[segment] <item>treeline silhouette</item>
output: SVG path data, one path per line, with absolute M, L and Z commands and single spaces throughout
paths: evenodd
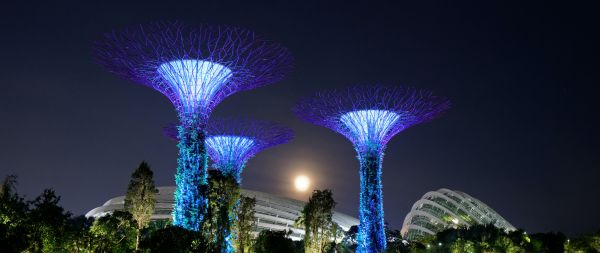
M 216 252 L 207 238 L 202 232 L 190 231 L 170 225 L 168 221 L 150 221 L 142 227 L 134 218 L 135 215 L 127 211 L 118 211 L 96 219 L 74 216 L 60 206 L 60 197 L 51 189 L 46 189 L 38 196 L 32 200 L 26 200 L 17 193 L 17 176 L 10 175 L 5 177 L 0 188 L 0 252 L 187 252 Z M 471 227 L 453 228 L 442 231 L 433 236 L 427 236 L 418 241 L 409 241 L 403 240 L 398 230 L 386 228 L 388 247 L 387 252 L 538 252 L 542 253 L 549 252 L 587 253 L 600 252 L 600 231 L 574 238 L 567 238 L 563 233 L 544 233 L 528 234 L 522 230 L 506 232 L 491 225 L 476 225 Z M 305 237 L 309 242 L 305 250 L 305 241 L 293 241 L 287 237 L 291 231 L 263 231 L 246 239 L 243 251 L 261 253 L 266 252 L 283 253 L 306 252 L 356 252 L 356 237 L 358 230 L 356 226 L 345 232 L 331 222 L 331 213 L 335 204 L 331 190 L 317 191 L 313 193 L 298 222 L 298 227 L 307 228 L 312 231 Z M 140 176 L 140 168 L 133 174 Z M 246 209 L 250 209 L 255 202 L 251 202 Z M 142 168 L 142 173 L 150 168 Z M 130 182 L 129 193 L 133 186 Z

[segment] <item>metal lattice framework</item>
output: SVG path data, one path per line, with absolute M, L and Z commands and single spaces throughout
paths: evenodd
M 180 122 L 178 127 L 179 151 L 178 165 L 176 177 L 175 207 L 173 213 L 173 224 L 187 229 L 198 230 L 206 208 L 206 200 L 202 194 L 207 182 L 207 159 L 205 143 L 205 125 L 213 109 L 225 98 L 236 92 L 251 89 L 276 82 L 283 78 L 292 68 L 292 56 L 287 49 L 276 43 L 264 39 L 245 29 L 226 26 L 201 25 L 192 27 L 177 22 L 141 25 L 105 34 L 94 46 L 95 59 L 110 71 L 128 80 L 153 88 L 168 97 L 177 110 Z
M 209 155 L 213 162 L 215 167 L 223 172 L 221 173 L 232 175 L 239 183 L 241 180 L 241 173 L 247 161 L 261 151 L 267 148 L 288 142 L 293 138 L 293 131 L 288 128 L 272 122 L 244 119 L 221 119 L 217 120 L 211 120 L 207 129 L 209 136 L 207 139 L 207 144 Z
M 432 120 L 448 109 L 450 104 L 446 98 L 435 96 L 431 92 L 405 87 L 371 86 L 358 86 L 340 90 L 336 90 L 319 93 L 315 96 L 306 98 L 297 104 L 293 110 L 298 117 L 313 124 L 326 127 L 343 135 L 352 142 L 357 152 L 360 165 L 360 204 L 359 217 L 360 221 L 358 239 L 358 252 L 382 252 L 386 246 L 381 178 L 383 157 L 387 142 L 396 134 L 414 125 Z
M 234 179 L 238 189 L 241 182 L 241 174 L 248 160 L 261 151 L 270 147 L 288 142 L 293 138 L 293 131 L 288 128 L 272 122 L 244 119 L 211 119 L 207 126 L 207 131 L 206 146 L 210 157 L 213 162 L 213 167 L 225 176 Z M 224 250 L 224 252 L 234 252 L 232 226 L 233 222 L 236 218 L 234 211 L 236 204 L 222 207 L 223 212 L 228 212 L 227 219 L 223 219 L 221 215 L 217 226 L 222 227 L 217 232 L 221 238 L 225 238 L 225 242 L 218 242 Z M 173 139 L 177 139 L 177 129 L 173 124 L 164 128 L 163 131 L 167 136 Z M 231 196 L 226 193 L 222 200 L 223 203 L 239 203 Z
M 259 37 L 251 31 L 237 27 L 210 25 L 187 26 L 179 22 L 168 22 L 141 25 L 105 34 L 103 38 L 95 43 L 94 52 L 98 62 L 112 72 L 126 79 L 152 88 L 166 95 L 176 108 L 182 118 L 197 117 L 207 120 L 212 110 L 225 98 L 239 91 L 248 90 L 279 81 L 291 71 L 293 59 L 290 52 L 279 44 Z
M 294 135 L 292 130 L 279 124 L 267 121 L 244 119 L 246 118 L 238 119 L 227 118 L 227 119 L 211 119 L 206 127 L 208 135 L 206 139 L 207 150 L 215 168 L 219 170 L 226 175 L 230 175 L 236 179 L 238 183 L 241 182 L 241 174 L 247 161 L 263 150 L 276 145 L 283 144 L 290 141 Z M 173 139 L 177 139 L 177 127 L 173 124 L 163 129 L 165 135 Z
M 428 192 L 420 199 L 414 203 L 410 211 L 405 217 L 401 233 L 406 240 L 417 241 L 428 235 L 432 235 L 449 228 L 468 227 L 474 225 L 486 225 L 490 224 L 507 232 L 516 230 L 516 228 L 512 225 L 498 213 L 481 201 L 463 192 L 443 188 L 436 191 Z

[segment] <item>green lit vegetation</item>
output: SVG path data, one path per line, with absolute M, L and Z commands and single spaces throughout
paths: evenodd
M 232 232 L 235 252 L 248 253 L 272 253 L 331 252 L 346 253 L 355 252 L 358 228 L 354 226 L 344 233 L 332 220 L 331 216 L 335 203 L 331 190 L 314 191 L 297 224 L 309 232 L 304 241 L 293 241 L 288 238 L 290 231 L 265 231 L 255 234 L 254 207 L 256 200 L 252 198 L 240 197 L 236 187 L 227 187 L 231 183 L 225 179 L 211 181 L 209 210 L 213 210 L 212 216 L 203 227 L 206 231 L 195 232 L 170 225 L 169 220 L 150 221 L 149 216 L 154 208 L 153 200 L 156 192 L 150 167 L 143 162 L 132 175 L 126 196 L 126 209 L 95 219 L 88 219 L 82 216 L 74 216 L 60 207 L 60 197 L 51 189 L 44 190 L 40 195 L 32 200 L 26 200 L 17 193 L 17 176 L 6 176 L 0 186 L 0 252 L 137 252 L 222 252 L 222 248 L 214 242 L 220 241 L 217 227 L 224 227 L 225 217 L 233 213 L 235 217 L 232 226 Z M 569 253 L 589 253 L 600 252 L 600 231 L 574 238 L 568 238 L 560 233 L 544 233 L 528 234 L 521 230 L 506 232 L 491 225 L 484 226 L 480 225 L 447 229 L 432 236 L 426 236 L 419 241 L 404 241 L 398 231 L 386 226 L 387 252 L 443 253 L 530 253 L 562 252 Z

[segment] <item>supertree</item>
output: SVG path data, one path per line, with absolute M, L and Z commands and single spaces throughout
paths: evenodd
M 292 139 L 294 135 L 292 130 L 279 124 L 267 121 L 257 120 L 252 120 L 244 118 L 223 118 L 210 120 L 205 129 L 208 134 L 205 141 L 207 150 L 212 162 L 213 167 L 218 170 L 223 174 L 234 178 L 238 184 L 241 183 L 241 174 L 248 160 L 253 157 L 258 153 L 267 148 L 288 142 Z M 179 137 L 177 126 L 173 123 L 163 128 L 163 133 L 168 137 L 177 141 Z
M 211 195 L 209 207 L 209 214 L 213 209 L 215 214 L 210 215 L 212 228 L 208 228 L 207 231 L 214 231 L 215 235 L 208 235 L 214 239 L 218 252 L 234 252 L 233 242 L 232 223 L 236 219 L 234 209 L 237 205 L 241 180 L 241 174 L 248 160 L 264 149 L 290 141 L 293 137 L 293 130 L 272 122 L 243 119 L 214 119 L 209 121 L 207 128 L 206 146 L 212 162 L 212 167 L 220 173 L 214 177 L 220 177 L 219 184 L 218 194 Z M 173 139 L 179 138 L 175 126 L 171 125 L 164 128 L 164 134 Z
M 429 92 L 412 88 L 379 86 L 358 86 L 340 90 L 319 93 L 315 96 L 304 98 L 292 109 L 298 117 L 313 124 L 326 127 L 345 136 L 353 143 L 360 165 L 360 192 L 359 217 L 358 252 L 383 252 L 386 247 L 381 177 L 384 152 L 388 141 L 396 134 L 414 125 L 432 120 L 449 108 L 450 102 L 445 98 L 435 96 Z
M 112 72 L 128 80 L 153 88 L 168 97 L 178 112 L 179 124 L 178 128 L 179 152 L 177 172 L 175 177 L 177 186 L 174 197 L 173 224 L 191 230 L 198 230 L 206 208 L 206 200 L 203 195 L 207 182 L 207 159 L 205 143 L 205 127 L 212 110 L 225 98 L 239 91 L 251 89 L 281 80 L 292 69 L 292 56 L 288 50 L 276 43 L 264 39 L 245 29 L 224 26 L 201 25 L 193 27 L 176 22 L 141 25 L 105 34 L 94 46 L 94 52 L 98 62 Z

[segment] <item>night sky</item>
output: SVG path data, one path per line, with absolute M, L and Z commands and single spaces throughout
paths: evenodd
M 278 121 L 296 130 L 296 139 L 287 144 L 264 151 L 250 161 L 243 175 L 243 187 L 301 199 L 309 195 L 295 193 L 292 184 L 293 177 L 302 173 L 312 177 L 315 188 L 332 188 L 339 211 L 358 216 L 358 165 L 352 145 L 341 134 L 297 120 L 289 110 L 299 98 L 322 90 L 356 84 L 380 83 L 411 86 L 431 90 L 452 100 L 453 108 L 438 120 L 403 131 L 391 140 L 386 151 L 383 176 L 385 219 L 398 230 L 412 204 L 428 191 L 444 188 L 463 191 L 485 202 L 514 225 L 530 232 L 562 231 L 572 236 L 600 229 L 600 144 L 598 53 L 598 24 L 596 8 L 585 6 L 482 1 L 460 4 L 449 1 L 395 4 L 371 1 L 367 4 L 301 2 L 293 3 L 249 3 L 192 1 L 185 3 L 135 1 L 54 4 L 47 2 L 22 1 L 19 6 L 3 3 L 0 13 L 1 38 L 0 43 L 0 176 L 16 173 L 19 177 L 18 191 L 29 199 L 34 198 L 45 188 L 54 188 L 61 197 L 63 206 L 75 214 L 82 214 L 125 191 L 131 173 L 143 159 L 154 169 L 156 185 L 173 185 L 176 162 L 176 145 L 161 134 L 161 127 L 176 119 L 176 113 L 167 98 L 152 89 L 120 79 L 93 62 L 90 45 L 104 32 L 141 23 L 164 20 L 180 20 L 190 24 L 207 23 L 243 26 L 287 46 L 296 57 L 295 71 L 277 84 L 233 95 L 218 106 L 212 116 L 243 116 Z

